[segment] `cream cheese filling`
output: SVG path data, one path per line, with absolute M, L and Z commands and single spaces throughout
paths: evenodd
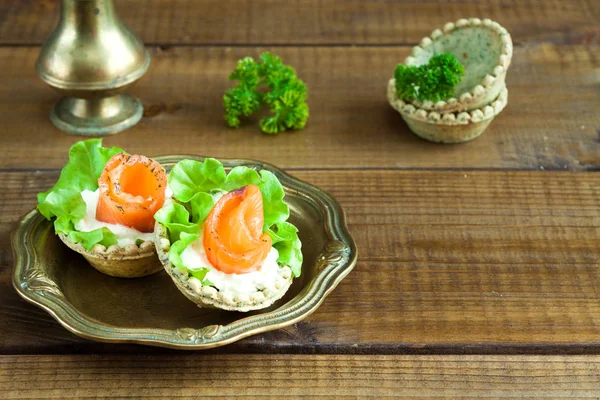
M 214 268 L 207 258 L 202 241 L 202 235 L 199 239 L 185 248 L 181 255 L 181 260 L 186 267 L 191 270 L 205 268 L 209 270 L 205 277 L 205 279 L 211 282 L 221 292 L 228 293 L 232 296 L 249 296 L 254 294 L 258 291 L 274 288 L 286 282 L 281 276 L 281 267 L 277 264 L 278 253 L 276 249 L 272 247 L 260 269 L 252 272 L 241 274 L 228 274 Z M 190 278 L 190 287 L 199 294 L 201 291 L 202 287 L 199 281 L 195 278 Z

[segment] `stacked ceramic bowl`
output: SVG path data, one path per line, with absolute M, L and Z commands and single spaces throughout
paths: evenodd
M 433 55 L 445 53 L 451 53 L 465 67 L 465 74 L 454 89 L 454 97 L 436 102 L 398 99 L 394 79 L 389 80 L 387 96 L 392 107 L 398 111 L 409 127 L 415 134 L 430 141 L 446 143 L 458 143 L 471 140 L 480 135 L 507 104 L 508 94 L 505 82 L 506 74 L 511 62 L 513 50 L 512 41 L 508 31 L 496 22 L 486 19 L 461 19 L 454 23 L 448 23 L 441 29 L 436 29 L 430 36 L 423 38 L 419 45 L 414 47 L 410 56 L 406 58 L 405 65 L 416 66 L 427 64 Z

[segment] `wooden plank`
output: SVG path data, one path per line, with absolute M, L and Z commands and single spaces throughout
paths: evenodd
M 600 357 L 518 356 L 395 356 L 249 355 L 185 356 L 162 355 L 154 356 L 102 356 L 73 355 L 69 356 L 0 356 L 0 396 L 5 399 L 38 398 L 64 399 L 77 398 L 199 398 L 259 398 L 264 399 L 299 398 L 339 399 L 352 398 L 425 398 L 429 399 L 504 398 L 525 398 L 546 399 L 569 398 L 597 398 L 600 381 Z
M 467 17 L 491 18 L 503 24 L 514 36 L 517 42 L 551 41 L 555 43 L 586 43 L 598 35 L 597 28 L 599 13 L 592 1 L 531 0 L 433 1 L 407 0 L 403 1 L 355 0 L 306 0 L 291 2 L 283 0 L 229 1 L 209 0 L 200 2 L 192 0 L 119 0 L 116 5 L 122 19 L 145 43 L 160 44 L 358 44 L 417 44 L 426 34 L 448 22 Z M 59 2 L 52 0 L 6 0 L 0 3 L 0 44 L 41 44 L 56 24 L 59 12 Z
M 290 327 L 249 338 L 216 351 L 258 352 L 395 353 L 600 353 L 600 247 L 600 173 L 494 171 L 371 171 L 293 171 L 295 175 L 332 193 L 346 209 L 349 226 L 358 246 L 359 260 L 354 270 L 309 319 Z M 48 187 L 57 179 L 57 173 L 0 173 L 4 187 L 0 194 L 0 343 L 0 354 L 77 352 L 154 351 L 140 346 L 109 345 L 89 342 L 71 335 L 42 311 L 22 301 L 10 286 L 12 257 L 9 251 L 8 231 L 21 215 L 35 205 L 35 193 Z
M 408 54 L 408 47 L 386 48 L 297 47 L 275 49 L 285 60 L 296 68 L 309 87 L 311 115 L 308 125 L 303 131 L 270 136 L 261 133 L 255 119 L 237 130 L 227 128 L 223 120 L 222 95 L 231 84 L 227 79 L 237 60 L 247 55 L 258 55 L 267 48 L 211 48 L 177 47 L 164 50 L 154 49 L 152 70 L 132 90 L 146 105 L 146 116 L 135 128 L 106 139 L 106 143 L 149 155 L 172 153 L 194 153 L 226 158 L 251 158 L 264 160 L 286 168 L 473 168 L 591 170 L 600 168 L 600 112 L 600 92 L 597 87 L 597 71 L 600 67 L 600 46 L 569 46 L 535 45 L 515 48 L 514 64 L 508 73 L 509 104 L 479 139 L 464 145 L 438 145 L 421 140 L 410 132 L 399 115 L 387 103 L 385 95 L 386 85 L 395 65 Z M 5 68 L 0 80 L 0 121 L 0 134 L 4 140 L 0 150 L 0 169 L 60 168 L 66 160 L 68 147 L 78 138 L 61 133 L 49 122 L 48 113 L 58 96 L 31 72 L 38 48 L 0 48 L 0 62 Z

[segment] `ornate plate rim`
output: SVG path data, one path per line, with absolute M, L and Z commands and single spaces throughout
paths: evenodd
M 332 196 L 313 185 L 292 176 L 274 165 L 260 161 L 244 159 L 219 159 L 227 169 L 241 164 L 256 169 L 266 169 L 276 174 L 286 191 L 308 198 L 318 205 L 323 214 L 327 243 L 317 262 L 322 264 L 316 276 L 308 282 L 298 295 L 277 309 L 264 313 L 241 318 L 226 325 L 210 325 L 199 328 L 183 327 L 176 329 L 148 328 L 125 328 L 104 324 L 87 316 L 71 306 L 56 283 L 35 266 L 35 250 L 30 244 L 29 238 L 34 228 L 44 219 L 35 208 L 24 216 L 11 236 L 11 242 L 14 259 L 13 286 L 21 297 L 46 311 L 70 332 L 87 339 L 103 342 L 124 343 L 133 343 L 178 349 L 197 350 L 214 348 L 228 344 L 249 336 L 289 326 L 307 317 L 319 307 L 325 298 L 355 266 L 357 259 L 356 245 L 347 228 L 345 214 L 342 208 Z M 196 155 L 165 155 L 153 157 L 168 168 L 183 158 L 202 160 L 208 157 Z

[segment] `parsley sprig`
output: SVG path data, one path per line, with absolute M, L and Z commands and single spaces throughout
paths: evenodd
M 228 79 L 239 81 L 236 86 L 226 91 L 224 97 L 225 119 L 228 126 L 236 128 L 240 125 L 242 116 L 248 117 L 255 113 L 265 104 L 269 106 L 272 115 L 261 119 L 260 124 L 261 130 L 268 134 L 277 134 L 288 129 L 303 129 L 310 113 L 306 103 L 307 95 L 307 88 L 304 82 L 297 77 L 294 68 L 284 64 L 280 58 L 268 52 L 264 52 L 256 62 L 252 57 L 246 57 L 240 60 Z M 269 90 L 264 92 L 263 86 Z
M 448 53 L 445 53 L 432 56 L 428 63 L 420 66 L 407 66 L 403 64 L 398 64 L 395 70 L 396 89 L 398 98 L 405 100 L 410 100 L 417 99 L 423 101 L 427 100 L 436 102 L 440 100 L 444 100 L 453 96 L 453 89 L 460 81 L 465 72 L 464 66 L 452 55 Z

